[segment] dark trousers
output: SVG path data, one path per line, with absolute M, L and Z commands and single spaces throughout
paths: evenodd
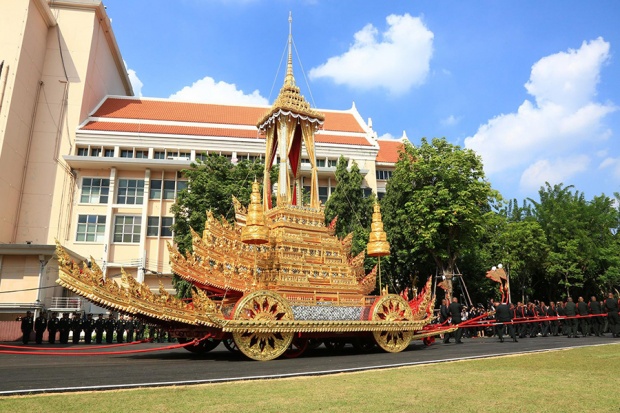
M 123 343 L 123 338 L 124 330 L 117 330 L 117 343 Z
M 60 343 L 62 344 L 66 344 L 68 343 L 69 335 L 69 330 L 60 330 Z
M 97 344 L 101 344 L 102 343 L 103 335 L 103 330 L 98 330 L 100 331 L 96 331 L 96 342 Z
M 577 320 L 573 318 L 568 318 L 563 321 L 566 327 L 566 332 L 568 336 L 569 337 L 573 336 L 576 337 L 577 324 Z
M 616 337 L 620 334 L 619 330 L 620 324 L 620 320 L 619 313 L 617 312 L 609 312 L 608 314 L 609 330 L 612 334 L 612 336 Z
M 92 338 L 92 330 L 86 330 L 84 331 L 85 335 L 84 342 L 87 344 L 91 344 Z
M 580 321 L 580 328 L 583 335 L 585 336 L 590 334 L 590 319 L 588 318 L 581 318 Z
M 35 334 L 35 340 L 37 344 L 42 344 L 43 336 L 45 330 L 37 330 Z
M 528 328 L 528 324 L 526 323 L 520 323 L 519 325 L 518 323 L 519 333 L 520 338 L 525 338 L 525 337 L 527 334 Z
M 114 330 L 106 330 L 106 343 L 110 344 L 114 342 L 113 341 Z
M 602 331 L 602 317 L 598 316 L 595 316 L 590 319 L 593 334 L 596 336 L 600 336 Z
M 55 344 L 56 335 L 57 331 L 55 330 L 49 330 L 48 333 L 48 340 L 49 344 Z
M 30 335 L 32 331 L 33 330 L 26 330 L 28 331 L 23 331 L 23 335 L 22 340 L 23 344 L 28 344 L 29 338 L 30 340 Z
M 497 332 L 498 338 L 499 336 L 500 341 L 504 341 L 503 340 L 504 329 L 507 328 L 508 333 L 511 338 L 516 341 L 516 337 L 514 325 L 512 324 L 505 325 L 503 324 L 498 324 L 500 325 L 496 326 Z
M 134 341 L 134 330 L 127 330 L 127 342 L 129 343 Z
M 72 342 L 75 344 L 78 344 L 80 340 L 80 338 L 81 330 L 73 330 Z
M 550 328 L 550 334 L 557 336 L 559 335 L 559 322 L 554 320 L 549 322 Z

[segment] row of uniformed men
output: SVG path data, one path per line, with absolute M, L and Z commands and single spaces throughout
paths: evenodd
M 91 313 L 84 318 L 78 313 L 74 313 L 73 318 L 69 318 L 70 314 L 65 312 L 60 319 L 54 311 L 48 319 L 44 311 L 37 318 L 33 320 L 32 314 L 29 310 L 21 320 L 21 330 L 23 334 L 22 343 L 27 344 L 34 329 L 35 333 L 35 340 L 37 344 L 42 344 L 44 331 L 48 330 L 48 340 L 50 344 L 55 344 L 57 333 L 59 337 L 59 342 L 66 345 L 69 341 L 69 336 L 72 331 L 72 341 L 75 345 L 80 342 L 81 335 L 84 331 L 84 343 L 91 344 L 94 331 L 95 335 L 95 342 L 101 345 L 105 332 L 105 343 L 112 343 L 115 332 L 117 342 L 122 343 L 126 333 L 126 342 L 137 340 L 143 339 L 145 327 L 144 323 L 132 316 L 119 316 L 118 321 L 111 313 L 107 319 L 103 319 L 103 314 L 99 314 L 96 320 Z

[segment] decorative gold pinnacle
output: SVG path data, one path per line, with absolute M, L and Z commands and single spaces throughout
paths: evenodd
M 247 244 L 264 244 L 269 242 L 269 230 L 265 223 L 265 218 L 261 199 L 259 183 L 255 180 L 252 186 L 251 202 L 248 208 L 248 212 L 246 220 L 246 225 L 242 228 L 241 235 L 241 241 Z
M 387 236 L 383 228 L 381 213 L 379 204 L 375 201 L 371 227 L 371 232 L 369 236 L 369 241 L 367 245 L 367 254 L 370 256 L 376 256 L 378 257 L 390 255 L 390 246 L 387 240 Z

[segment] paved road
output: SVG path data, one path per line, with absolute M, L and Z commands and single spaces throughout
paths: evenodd
M 108 354 L 77 357 L 62 356 L 13 354 L 0 354 L 0 395 L 156 386 L 189 384 L 303 375 L 318 375 L 346 371 L 355 371 L 407 365 L 434 363 L 458 359 L 488 357 L 521 352 L 530 352 L 589 345 L 620 344 L 620 339 L 611 338 L 609 334 L 605 337 L 590 337 L 574 339 L 563 337 L 543 337 L 520 339 L 518 343 L 508 342 L 500 343 L 494 338 L 463 339 L 463 345 L 436 343 L 427 348 L 418 340 L 401 353 L 393 354 L 376 351 L 365 354 L 356 353 L 354 349 L 348 346 L 338 353 L 330 352 L 322 346 L 296 359 L 280 359 L 267 362 L 250 361 L 238 354 L 230 353 L 222 345 L 206 355 L 195 355 L 183 349 L 164 350 L 150 353 L 119 355 Z M 151 349 L 161 347 L 167 344 L 148 343 L 104 350 L 92 350 L 101 352 L 131 349 Z M 83 344 L 75 347 L 83 348 Z

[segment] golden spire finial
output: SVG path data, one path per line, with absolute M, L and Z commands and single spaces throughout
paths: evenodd
M 369 236 L 369 241 L 367 245 L 367 252 L 369 256 L 383 256 L 390 255 L 390 246 L 387 240 L 387 236 L 383 228 L 382 218 L 381 216 L 380 207 L 377 201 L 375 199 L 371 228 L 371 232 Z
M 288 49 L 287 71 L 285 78 L 285 85 L 294 86 L 295 84 L 295 80 L 293 75 L 292 60 L 292 12 L 289 12 L 289 16 L 288 20 L 289 24 Z
M 248 207 L 248 211 L 246 221 L 246 225 L 242 228 L 241 237 L 241 241 L 248 244 L 263 244 L 269 242 L 269 228 L 266 226 L 264 213 L 260 193 L 260 185 L 255 178 L 255 180 L 252 185 L 252 191 L 250 204 Z

